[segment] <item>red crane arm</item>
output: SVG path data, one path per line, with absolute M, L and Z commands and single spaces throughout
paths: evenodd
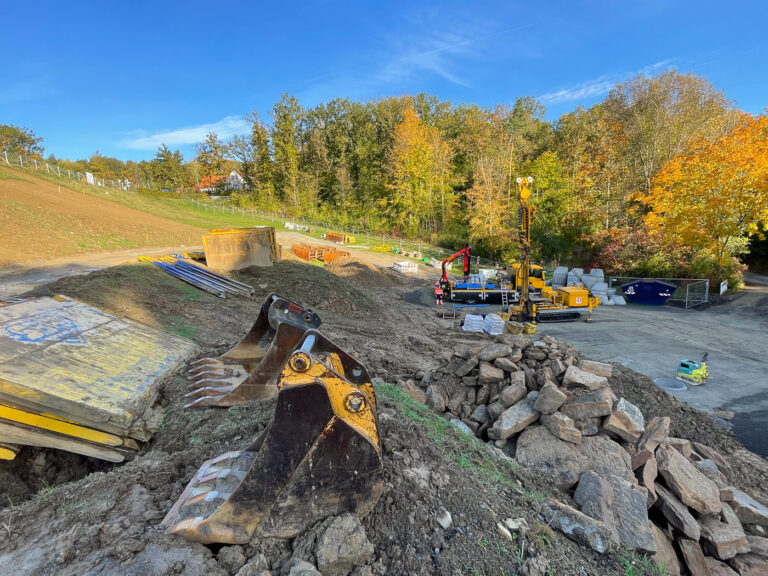
M 470 250 L 470 246 L 467 244 L 463 249 L 457 252 L 451 256 L 442 261 L 442 274 L 441 279 L 443 282 L 447 282 L 446 265 L 456 259 L 463 255 L 465 258 L 464 272 L 466 276 L 469 271 L 469 264 L 471 255 Z

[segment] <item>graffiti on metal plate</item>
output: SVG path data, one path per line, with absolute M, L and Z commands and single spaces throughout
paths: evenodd
M 59 342 L 68 344 L 85 345 L 88 341 L 81 335 L 77 326 L 71 319 L 64 317 L 39 317 L 23 319 L 15 323 L 5 326 L 5 331 L 10 338 L 21 343 L 52 343 Z

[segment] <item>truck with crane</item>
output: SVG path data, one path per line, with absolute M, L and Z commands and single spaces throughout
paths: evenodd
M 519 208 L 516 241 L 520 250 L 520 261 L 510 264 L 505 271 L 495 273 L 492 278 L 481 274 L 470 274 L 471 250 L 469 244 L 443 261 L 442 268 L 441 285 L 447 301 L 460 302 L 468 304 L 487 303 L 501 304 L 504 315 L 519 318 L 524 321 L 557 322 L 576 320 L 585 312 L 591 320 L 591 313 L 600 301 L 591 295 L 588 290 L 580 286 L 566 286 L 555 289 L 547 285 L 544 268 L 531 263 L 531 234 L 536 208 L 529 203 L 531 178 L 517 178 Z M 460 282 L 448 279 L 446 269 L 447 265 L 460 257 L 464 258 L 464 277 Z

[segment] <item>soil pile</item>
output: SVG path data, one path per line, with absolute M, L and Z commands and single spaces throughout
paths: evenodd
M 271 292 L 276 292 L 284 297 L 295 301 L 320 313 L 323 318 L 323 311 L 355 318 L 368 318 L 378 309 L 373 300 L 355 285 L 344 278 L 340 278 L 323 268 L 294 261 L 281 261 L 270 267 L 251 267 L 232 273 L 236 279 L 254 286 L 257 299 L 263 298 Z
M 325 266 L 326 270 L 331 272 L 338 276 L 347 278 L 356 285 L 365 286 L 389 286 L 393 284 L 392 280 L 378 269 L 374 264 L 354 257 L 343 256 L 334 260 Z

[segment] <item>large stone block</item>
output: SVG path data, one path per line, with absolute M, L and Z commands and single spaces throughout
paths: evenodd
M 768 508 L 753 499 L 745 493 L 732 487 L 730 493 L 729 504 L 740 521 L 747 524 L 755 524 L 764 526 L 768 526 Z
M 479 377 L 478 381 L 480 385 L 499 382 L 504 379 L 504 372 L 500 369 L 485 361 L 480 361 L 479 366 Z
M 590 463 L 574 444 L 560 440 L 554 436 L 543 426 L 530 426 L 519 437 L 517 443 L 516 459 L 521 465 L 550 479 L 556 484 L 563 487 L 569 487 L 575 485 L 582 473 L 590 467 Z
M 659 445 L 662 442 L 668 437 L 670 424 L 670 417 L 654 417 L 645 425 L 645 430 L 637 444 L 637 451 L 648 451 L 653 453 Z
M 720 512 L 720 494 L 717 485 L 696 469 L 693 464 L 675 449 L 666 444 L 661 444 L 656 451 L 656 456 L 659 474 L 663 477 L 667 485 L 680 499 L 683 503 L 702 514 L 715 514 Z
M 592 418 L 611 415 L 613 403 L 613 392 L 607 387 L 598 390 L 577 395 L 568 400 L 560 407 L 560 411 L 575 420 Z
M 700 527 L 686 506 L 670 491 L 657 483 L 654 488 L 658 498 L 655 504 L 660 510 L 668 523 L 688 538 L 692 540 L 698 541 L 700 537 Z
M 614 475 L 603 477 L 592 471 L 587 471 L 582 474 L 573 499 L 579 506 L 581 511 L 615 529 L 623 546 L 652 554 L 656 552 L 656 545 L 651 529 L 647 511 L 647 492 Z
M 519 368 L 515 362 L 508 358 L 502 357 L 495 359 L 493 363 L 495 367 L 510 373 L 519 371 Z
M 664 531 L 651 522 L 651 529 L 656 546 L 657 551 L 653 558 L 654 562 L 665 570 L 671 576 L 680 576 L 681 572 L 681 567 L 672 543 Z
M 722 455 L 714 449 L 698 442 L 692 442 L 692 448 L 704 458 L 714 461 L 720 471 L 729 479 L 732 477 L 733 473 L 732 467 Z
M 630 468 L 631 457 L 620 445 L 606 436 L 598 435 L 599 436 L 583 437 L 578 449 L 589 463 L 588 468 L 604 476 L 614 475 L 633 483 L 637 482 Z
M 712 576 L 741 576 L 732 569 L 726 564 L 715 559 L 711 557 L 705 557 L 706 562 L 707 562 Z
M 566 394 L 559 390 L 555 384 L 548 382 L 541 388 L 540 393 L 534 408 L 543 414 L 552 414 L 560 408 L 567 398 Z
M 612 374 L 612 365 L 610 364 L 585 359 L 581 359 L 578 366 L 584 371 L 599 376 L 610 378 Z
M 618 543 L 618 534 L 602 522 L 594 519 L 575 509 L 550 498 L 543 502 L 541 508 L 541 514 L 548 525 L 559 530 L 570 539 L 581 545 L 589 547 L 599 553 L 606 553 L 616 548 Z
M 459 377 L 463 377 L 468 375 L 479 363 L 479 358 L 475 355 L 471 356 L 462 363 L 459 366 L 455 371 L 455 375 Z
M 538 394 L 532 391 L 526 398 L 520 401 L 503 412 L 488 431 L 488 437 L 495 440 L 506 439 L 517 434 L 523 430 L 528 426 L 539 419 L 540 413 L 533 408 Z
M 704 551 L 721 560 L 727 560 L 739 554 L 749 553 L 751 549 L 741 524 L 735 514 L 727 503 L 723 503 L 720 516 L 704 516 L 698 520 L 701 527 L 701 540 Z
M 510 356 L 513 352 L 512 347 L 506 344 L 500 343 L 495 343 L 487 346 L 479 352 L 478 357 L 480 361 L 492 362 L 498 358 Z
M 553 435 L 562 440 L 576 444 L 580 444 L 582 439 L 582 434 L 574 426 L 574 421 L 568 417 L 559 412 L 555 412 L 551 414 L 542 414 L 540 421 L 549 431 Z M 535 403 L 533 408 L 536 408 Z
M 637 442 L 641 437 L 644 431 L 644 419 L 640 410 L 634 405 L 622 397 L 617 404 L 615 410 L 607 417 L 603 423 L 604 429 L 617 435 L 624 440 L 631 443 Z
M 518 402 L 528 394 L 528 390 L 525 383 L 525 374 L 522 372 L 516 372 L 509 375 L 510 376 L 511 383 L 502 390 L 499 400 L 505 407 L 510 407 Z
M 657 462 L 655 458 L 651 457 L 643 466 L 638 475 L 640 481 L 640 485 L 644 487 L 648 490 L 648 507 L 650 508 L 656 501 L 658 497 L 655 490 L 655 481 L 658 475 Z
M 678 537 L 676 540 L 682 554 L 685 563 L 689 571 L 692 576 L 712 576 L 707 562 L 698 542 L 681 537 Z
M 432 385 L 427 388 L 426 395 L 426 402 L 429 407 L 436 412 L 441 413 L 446 411 L 446 396 L 443 390 L 438 385 Z
M 608 382 L 607 378 L 603 376 L 598 376 L 592 373 L 583 370 L 575 366 L 569 366 L 567 369 L 563 378 L 563 384 L 572 387 L 579 387 L 594 391 L 607 386 Z

